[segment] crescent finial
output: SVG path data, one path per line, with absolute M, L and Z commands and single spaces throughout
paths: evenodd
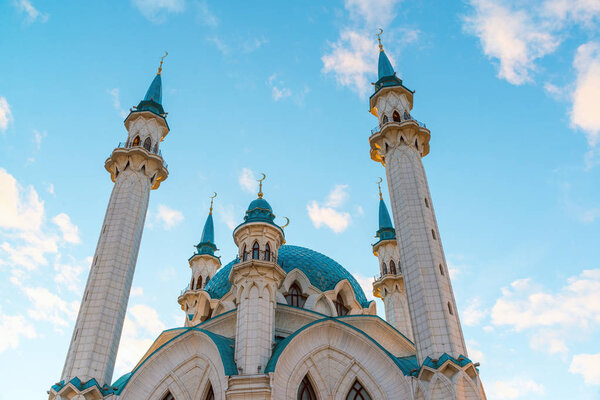
M 215 199 L 217 197 L 217 193 L 215 191 L 214 194 L 211 196 L 208 197 L 211 199 L 210 208 L 209 214 L 212 214 L 213 207 L 213 203 L 214 197 Z
M 286 219 L 286 223 L 282 226 L 281 227 L 282 229 L 288 226 L 290 222 L 289 218 L 285 217 L 282 217 Z
M 380 200 L 383 200 L 381 189 L 381 184 L 383 181 L 384 180 L 380 177 L 379 176 L 379 181 L 377 182 L 379 190 L 379 194 Z
M 383 47 L 381 41 L 381 34 L 383 33 L 383 29 L 381 28 L 379 28 L 379 33 L 375 36 L 377 36 L 379 45 L 380 51 L 383 51 Z
M 158 75 L 161 75 L 162 71 L 162 67 L 164 59 L 165 58 L 168 56 L 168 52 L 166 51 L 165 50 L 165 55 L 161 57 L 161 59 L 160 64 L 158 70 Z
M 261 179 L 258 179 L 259 184 L 259 188 L 258 197 L 261 198 L 263 197 L 262 188 L 262 182 L 266 179 L 266 175 L 263 173 L 261 173 L 262 177 Z

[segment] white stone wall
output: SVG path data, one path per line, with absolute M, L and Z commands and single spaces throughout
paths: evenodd
M 149 112 L 141 112 L 139 113 L 135 113 L 127 117 L 132 120 L 127 124 L 128 130 L 128 134 L 127 143 L 131 146 L 135 138 L 139 136 L 140 140 L 139 145 L 142 147 L 147 137 L 151 139 L 151 151 L 155 152 L 154 149 L 159 149 L 161 140 L 168 132 L 164 123 L 159 121 L 155 115 Z

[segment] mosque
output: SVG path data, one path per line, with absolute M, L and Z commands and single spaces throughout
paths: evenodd
M 275 224 L 273 209 L 260 190 L 232 235 L 238 251 L 226 265 L 221 264 L 214 233 L 212 205 L 194 254 L 189 258 L 190 282 L 177 300 L 185 315 L 184 326 L 163 331 L 131 371 L 113 382 L 112 378 L 151 190 L 156 189 L 169 175 L 159 147 L 170 130 L 162 104 L 162 62 L 144 98 L 123 121 L 128 133 L 126 142 L 114 150 L 104 164 L 114 184 L 60 381 L 49 389 L 49 399 L 197 400 L 250 399 L 344 400 L 439 400 L 444 399 L 473 400 L 486 399 L 476 364 L 468 356 L 422 160 L 429 152 L 430 130 L 412 117 L 413 93 L 395 73 L 379 40 L 378 78 L 368 104 L 379 125 L 369 134 L 370 158 L 385 167 L 394 224 L 380 192 L 377 242 L 372 246 L 381 272 L 373 284 L 373 294 L 384 301 L 386 320 L 377 316 L 375 302 L 369 301 L 355 278 L 341 264 L 316 251 L 286 243 L 283 227 Z

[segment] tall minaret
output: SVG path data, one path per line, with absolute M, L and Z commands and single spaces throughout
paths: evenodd
M 158 146 L 169 131 L 166 115 L 161 104 L 161 71 L 163 62 L 161 58 L 160 67 L 144 98 L 124 121 L 128 134 L 126 142 L 115 149 L 105 163 L 105 167 L 115 184 L 111 195 L 87 282 L 61 379 L 67 382 L 75 377 L 84 382 L 93 379 L 101 386 L 110 385 L 124 320 L 148 205 L 150 189 L 158 189 L 161 182 L 167 178 L 168 172 Z
M 381 192 L 380 179 L 379 186 L 379 228 L 376 233 L 376 237 L 380 239 L 373 246 L 373 254 L 378 257 L 380 266 L 380 277 L 373 282 L 373 295 L 383 300 L 385 307 L 386 321 L 388 322 L 411 340 L 413 340 L 413 336 L 402 269 L 398 249 L 395 230 L 393 226 Z
M 426 176 L 421 159 L 429 153 L 430 130 L 411 116 L 414 92 L 406 88 L 397 76 L 379 40 L 378 80 L 375 84 L 375 92 L 370 99 L 371 113 L 378 117 L 379 123 L 370 136 L 371 158 L 385 166 L 399 250 L 416 350 L 417 360 L 420 366 L 419 377 L 425 387 L 431 382 L 438 382 L 432 377 L 438 374 L 440 379 L 450 378 L 454 385 L 453 393 L 443 392 L 451 389 L 443 385 L 434 385 L 432 390 L 440 392 L 430 398 L 473 398 L 466 395 L 463 379 L 453 378 L 462 369 L 477 385 L 476 398 L 485 398 L 475 366 L 467 357 L 467 352 L 444 254 Z M 444 366 L 449 360 L 453 360 L 451 370 Z
M 194 254 L 189 259 L 189 266 L 192 271 L 191 281 L 188 287 L 178 299 L 179 304 L 186 314 L 185 326 L 192 326 L 204 321 L 211 317 L 212 312 L 208 296 L 201 294 L 201 292 L 216 273 L 221 265 L 220 258 L 214 254 L 218 250 L 215 244 L 214 234 L 213 211 L 213 200 L 217 195 L 215 192 L 211 199 L 209 214 L 206 220 L 202 233 L 200 242 L 195 246 L 196 250 Z
M 253 375 L 262 374 L 271 355 L 274 333 L 276 297 L 277 289 L 285 276 L 285 272 L 277 263 L 278 250 L 284 242 L 283 229 L 274 223 L 275 216 L 270 205 L 263 197 L 262 180 L 257 199 L 253 200 L 248 207 L 243 223 L 236 228 L 233 233 L 235 243 L 239 249 L 239 262 L 233 266 L 230 276 L 237 302 L 237 319 L 235 357 L 240 375 Z

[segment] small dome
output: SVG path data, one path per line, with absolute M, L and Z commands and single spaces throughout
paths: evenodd
M 272 212 L 272 208 L 268 202 L 265 199 L 261 198 L 257 198 L 251 202 L 247 210 L 247 212 L 249 212 L 255 209 L 260 209 L 267 210 Z
M 275 216 L 272 211 L 272 207 L 264 198 L 260 197 L 251 202 L 245 214 L 244 221 L 242 225 L 246 223 L 253 222 L 266 222 L 274 225 Z
M 302 271 L 308 278 L 312 285 L 322 291 L 326 291 L 334 289 L 337 284 L 344 279 L 348 279 L 358 301 L 362 307 L 368 307 L 369 302 L 366 297 L 360 285 L 352 275 L 342 266 L 332 259 L 320 253 L 310 249 L 298 246 L 284 245 L 279 249 L 278 258 L 278 264 L 288 273 L 295 269 Z M 219 270 L 206 286 L 205 290 L 209 293 L 212 298 L 220 298 L 226 294 L 231 288 L 231 284 L 229 281 L 229 275 L 235 262 L 235 259 Z

